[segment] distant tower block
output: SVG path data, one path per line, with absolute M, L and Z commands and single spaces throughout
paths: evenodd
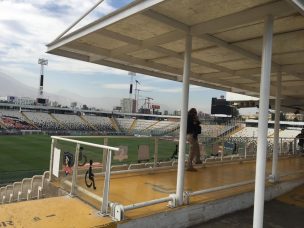
M 40 59 L 38 60 L 38 64 L 40 64 L 41 65 L 40 78 L 39 95 L 39 97 L 41 97 L 42 99 L 43 95 L 43 89 L 44 73 L 44 66 L 48 65 L 48 60 L 44 59 Z

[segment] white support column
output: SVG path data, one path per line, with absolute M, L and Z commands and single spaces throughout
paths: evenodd
M 102 168 L 103 172 L 107 171 L 106 170 L 107 160 L 107 149 L 103 149 L 103 153 Z M 104 139 L 104 145 L 107 146 L 108 146 L 108 137 L 105 136 Z
M 160 138 L 156 137 L 154 139 L 154 167 L 157 167 L 158 161 L 158 151 L 159 139 Z
M 103 191 L 103 195 L 101 209 L 101 214 L 105 216 L 106 215 L 108 214 L 109 195 L 110 183 L 111 167 L 112 151 L 108 149 L 107 150 L 107 160 L 105 173 L 104 186 Z
M 72 183 L 70 195 L 73 196 L 77 195 L 76 194 L 77 181 L 78 169 L 78 163 L 79 157 L 80 145 L 78 142 L 76 146 L 76 151 L 74 157 L 75 155 L 74 160 L 73 172 L 72 177 Z
M 269 15 L 265 20 L 263 42 L 262 65 L 261 75 L 260 90 L 259 118 L 258 127 L 257 150 L 256 169 L 255 186 L 254 207 L 253 228 L 263 228 L 264 201 L 265 181 L 266 158 L 267 148 L 268 117 L 269 102 L 270 84 L 271 62 L 272 48 L 272 41 L 273 17 Z
M 275 110 L 276 110 L 275 115 L 275 119 L 274 138 L 273 159 L 272 164 L 272 172 L 270 181 L 272 182 L 276 182 L 278 177 L 277 174 L 277 168 L 278 156 L 280 148 L 279 136 L 280 124 L 280 112 L 281 100 L 280 102 L 281 96 L 281 82 L 282 78 L 281 71 L 279 71 L 277 77 L 276 97 Z
M 52 139 L 51 146 L 50 160 L 49 175 L 48 181 L 50 182 L 52 181 L 53 167 L 54 154 L 54 150 L 56 147 L 57 141 L 56 139 Z
M 179 147 L 178 161 L 177 180 L 176 193 L 178 206 L 183 204 L 184 182 L 185 157 L 186 145 L 187 118 L 188 114 L 189 87 L 189 78 L 191 66 L 191 60 L 192 40 L 192 36 L 189 34 L 186 35 L 185 46 L 184 62 L 183 77 L 182 105 L 181 114 L 180 126 Z

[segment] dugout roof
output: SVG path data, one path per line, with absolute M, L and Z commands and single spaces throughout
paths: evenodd
M 170 0 L 137 0 L 127 6 L 75 31 L 68 34 L 48 45 L 48 53 L 125 70 L 177 81 L 182 81 L 185 44 L 185 34 L 190 32 L 193 38 L 190 83 L 196 85 L 255 96 L 259 95 L 260 85 L 262 41 L 264 20 L 267 15 L 274 15 L 271 86 L 270 95 L 275 97 L 276 87 L 276 76 L 278 71 L 282 71 L 282 106 L 295 107 L 304 107 L 304 5 L 302 0 Z

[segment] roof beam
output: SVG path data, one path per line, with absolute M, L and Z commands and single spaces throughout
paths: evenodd
M 233 87 L 231 88 L 237 89 L 241 88 L 245 91 L 249 91 L 253 92 L 257 89 L 254 87 L 238 83 L 229 79 L 218 79 L 214 78 L 209 80 L 205 78 L 201 77 L 201 75 L 191 75 L 191 78 L 198 80 L 202 80 L 200 81 L 205 82 L 216 84 L 220 84 L 218 85 L 224 84 L 228 87 Z
M 121 69 L 129 69 L 133 66 L 132 70 L 138 69 L 136 72 L 154 73 L 151 75 L 155 75 L 155 68 L 159 70 L 159 75 L 166 76 L 166 78 L 179 81 L 183 78 L 181 77 L 182 73 L 182 69 L 171 67 L 161 64 L 147 61 L 126 55 L 119 59 L 126 62 L 125 63 L 121 63 L 109 64 L 113 62 L 105 59 L 104 60 L 105 56 L 102 56 L 99 51 L 99 48 L 85 44 L 75 44 L 72 48 L 72 46 L 69 47 L 69 51 L 63 50 L 67 53 L 73 53 L 73 55 L 77 55 L 77 51 L 81 51 L 85 52 L 90 49 L 90 53 L 94 55 L 99 55 L 103 58 L 94 61 L 94 63 L 102 64 L 108 66 L 114 67 L 118 67 Z M 226 80 L 213 80 L 209 82 L 200 77 L 201 76 L 192 72 L 191 74 L 191 78 L 199 80 L 201 84 L 200 85 L 212 87 L 213 88 L 215 83 L 221 83 Z M 233 83 L 228 79 L 225 83 L 228 87 L 229 86 L 236 88 L 240 87 L 241 84 Z M 146 67 L 145 71 L 139 71 L 139 68 L 135 66 L 138 65 Z M 253 87 L 246 86 L 242 86 L 242 88 L 250 90 Z M 168 77 L 168 73 L 172 75 L 172 74 L 177 75 L 172 79 L 172 77 Z M 89 57 L 84 60 L 90 63 Z M 180 75 L 179 80 L 178 79 L 178 75 Z M 73 47 L 76 49 L 73 51 Z M 131 66 L 127 65 L 131 63 Z M 109 56 L 106 57 L 109 58 Z M 78 54 L 81 55 L 83 54 Z
M 60 49 L 55 49 L 57 50 L 53 50 L 49 53 L 61 56 L 68 58 L 84 61 L 88 62 L 90 58 L 89 56 L 81 54 L 74 52 L 64 50 Z
M 292 5 L 300 14 L 304 16 L 304 4 L 303 0 L 301 3 L 301 0 L 285 0 Z
M 101 60 L 96 61 L 95 63 L 111 67 L 118 68 L 123 70 L 130 71 L 147 75 L 158 77 L 162 76 L 161 77 L 168 80 L 178 81 L 182 81 L 182 77 L 179 75 L 168 75 L 167 73 L 163 73 L 159 71 L 153 71 L 133 66 L 127 65 L 125 65 L 121 63 L 117 63 L 110 61 L 101 59 Z M 205 82 L 194 78 L 189 80 L 192 85 L 203 86 L 209 88 L 226 91 L 230 91 L 232 89 L 221 86 L 218 86 L 211 83 Z
M 154 62 L 145 60 L 128 55 L 121 55 L 119 60 L 124 61 L 126 64 L 129 63 L 146 67 L 153 69 L 158 69 L 164 72 L 172 73 L 175 74 L 182 75 L 182 68 L 177 68 L 169 66 Z M 98 55 L 103 59 L 107 58 L 111 59 L 113 55 L 104 55 L 103 50 L 104 52 L 104 49 L 86 44 L 82 43 L 82 44 L 74 42 L 74 45 L 68 47 L 74 52 L 80 51 L 84 52 L 88 52 L 94 55 Z M 97 61 L 99 60 L 95 60 L 95 62 Z
M 126 43 L 129 44 L 140 46 L 142 45 L 142 41 L 126 36 L 119 33 L 115 32 L 105 29 L 96 33 L 111 38 L 115 40 L 115 39 Z
M 268 15 L 273 15 L 274 17 L 288 15 L 296 11 L 288 4 L 284 1 L 278 1 L 272 2 L 267 4 L 244 10 L 240 12 L 232 14 L 218 18 L 195 25 L 191 27 L 191 31 L 192 35 L 199 35 L 209 33 L 213 33 L 223 29 L 229 28 L 257 21 L 262 20 Z
M 108 35 L 114 38 L 118 39 L 122 41 L 129 39 L 132 44 L 131 47 L 136 49 L 139 48 L 135 46 L 145 47 L 148 49 L 163 53 L 169 56 L 175 57 L 179 59 L 183 59 L 183 54 L 179 53 L 157 46 L 153 46 L 155 39 L 151 42 L 152 41 L 145 41 L 141 42 L 136 39 L 127 37 L 127 39 L 124 35 L 118 34 L 117 36 L 115 32 L 107 32 L 103 35 Z M 218 70 L 218 71 L 225 72 L 222 76 L 227 76 L 226 72 L 231 75 L 248 76 L 252 74 L 259 74 L 261 70 L 258 68 L 245 70 L 235 71 L 229 69 L 218 65 L 201 60 L 200 59 L 192 58 L 192 62 L 203 66 Z M 214 37 L 214 40 L 212 36 L 208 35 L 202 35 L 203 37 L 207 37 L 210 42 L 215 40 L 215 44 L 219 45 L 223 45 L 224 47 L 234 51 L 238 51 L 240 50 L 248 57 L 252 58 L 256 60 L 260 60 L 259 56 L 238 47 L 227 43 L 221 40 Z M 140 63 L 147 64 L 147 61 L 138 58 L 130 57 L 124 57 L 125 61 L 133 59 L 133 63 L 140 64 Z M 149 68 L 156 64 L 161 66 L 161 70 L 167 71 L 168 66 L 150 61 Z M 96 55 L 95 51 L 100 48 L 92 47 L 86 50 L 92 50 Z M 276 72 L 279 70 L 274 69 L 280 65 L 275 64 L 272 70 Z M 117 56 L 117 52 L 112 52 L 110 56 L 115 57 Z M 216 73 L 210 73 L 209 79 L 212 79 Z M 259 79 L 251 78 L 255 82 L 259 83 Z M 175 70 L 170 68 L 171 72 L 173 72 L 177 73 Z M 120 56 L 123 55 L 119 52 Z M 131 46 L 128 45 L 127 44 L 128 48 Z M 127 50 L 123 50 L 124 53 Z M 101 52 L 97 54 L 102 54 Z M 274 89 L 273 84 L 272 87 Z
M 304 70 L 304 64 L 294 64 L 290 65 L 281 65 L 281 71 L 283 72 L 287 72 L 299 75 L 297 74 L 302 74 Z M 261 71 L 261 69 L 259 66 L 258 68 L 254 68 L 238 70 L 235 70 L 233 75 L 236 76 L 248 77 L 252 77 L 252 75 L 260 75 Z M 223 72 L 216 72 L 214 73 L 210 73 L 200 74 L 203 78 L 210 79 L 214 77 L 218 77 L 218 78 L 222 77 L 226 77 L 228 76 L 227 73 Z M 275 73 L 279 71 L 279 69 L 277 68 L 272 68 L 270 72 Z
M 98 53 L 99 56 L 108 56 L 112 53 L 109 50 L 99 47 L 88 45 L 84 43 L 76 42 L 78 43 L 75 42 L 65 45 L 65 47 L 70 48 L 75 50 L 75 51 L 79 49 L 80 50 L 88 55 L 91 53 Z
M 252 59 L 258 62 L 262 61 L 261 60 L 261 57 L 244 49 L 234 45 L 230 44 L 227 42 L 215 37 L 208 34 L 198 35 L 197 37 L 208 41 L 213 43 L 218 46 L 221 47 L 225 48 L 229 50 L 237 53 L 244 56 L 245 57 Z
M 157 77 L 161 76 L 163 78 L 168 80 L 179 81 L 180 81 L 180 76 L 176 75 L 177 76 L 167 74 L 167 73 L 165 74 L 159 71 L 154 71 L 137 67 L 123 64 L 121 63 L 117 63 L 115 62 L 102 59 L 95 62 L 97 64 L 104 65 L 110 67 L 116 68 L 128 71 L 149 75 Z
M 243 56 L 254 60 L 258 62 L 261 62 L 261 57 L 251 52 L 234 45 L 205 33 L 206 34 L 198 35 L 197 37 L 208 41 L 211 42 L 220 47 L 222 47 L 239 54 Z M 178 29 L 185 32 L 188 32 L 189 26 L 186 25 L 174 19 L 170 18 L 152 10 L 147 10 L 144 14 L 149 17 L 160 22 L 165 23 L 165 24 L 173 27 L 174 25 Z M 199 59 L 193 58 L 192 57 L 192 62 L 207 67 L 228 73 L 233 74 L 234 74 L 234 71 L 228 68 L 212 63 L 207 62 Z M 174 56 L 174 51 L 163 49 L 165 48 L 157 47 L 153 47 L 153 50 L 158 51 L 163 53 L 167 51 L 167 55 Z M 272 66 L 275 67 L 279 67 L 279 65 L 273 62 L 272 61 Z M 179 58 L 184 56 L 181 55 L 180 57 L 178 53 L 176 53 L 175 57 Z
M 124 35 L 119 34 L 115 36 L 115 32 L 106 32 L 101 34 L 106 36 L 109 35 L 114 38 L 121 41 L 128 39 L 130 40 L 132 45 L 126 45 L 128 46 L 118 48 L 112 51 L 111 52 L 111 57 L 117 57 L 125 54 L 126 53 L 134 51 L 138 49 L 142 49 L 143 48 L 153 50 L 157 52 L 159 52 L 169 56 L 178 58 L 179 59 L 184 59 L 183 53 L 178 53 L 168 49 L 162 47 L 156 46 L 155 41 L 157 40 L 153 38 L 153 40 L 149 39 L 144 41 L 140 41 L 136 39 L 124 36 Z M 195 58 L 192 57 L 192 62 L 200 65 L 220 71 L 223 71 L 232 74 L 234 73 L 234 71 L 228 68 L 212 63 Z M 178 33 L 181 34 L 184 38 L 184 33 Z
M 112 61 L 109 61 L 104 59 L 100 59 L 95 62 L 94 63 L 103 65 L 120 69 L 128 71 L 136 72 L 148 75 L 156 76 L 157 77 L 161 76 L 163 78 L 176 81 L 176 80 L 180 81 L 182 76 L 178 75 L 170 74 L 167 73 L 165 74 L 158 70 L 150 70 L 137 67 L 133 66 L 126 65 L 121 63 L 117 63 Z M 73 57 L 75 59 L 81 60 L 87 62 L 92 62 L 89 56 L 76 53 L 72 51 L 71 47 L 70 50 L 66 50 L 58 49 L 51 52 L 52 53 L 60 55 L 64 57 L 69 57 L 69 58 Z
M 235 52 L 244 56 L 245 57 L 249 58 L 256 61 L 261 62 L 261 58 L 260 56 L 253 53 L 237 46 L 235 45 L 240 42 L 236 42 L 232 44 L 215 37 L 207 34 L 204 34 L 196 37 L 201 38 L 210 42 L 212 42 L 217 45 L 217 46 L 222 47 Z M 277 62 L 272 61 L 272 72 L 276 72 L 280 70 L 281 65 L 276 63 Z M 292 68 L 290 68 L 284 67 L 282 71 L 283 71 L 287 73 L 293 74 L 294 76 L 298 76 Z M 261 39 L 263 38 L 255 38 L 255 40 Z M 278 54 L 273 54 L 276 55 L 280 55 L 280 53 L 276 53 Z M 287 33 L 291 33 L 293 32 L 289 32 Z M 280 34 L 275 34 L 278 35 Z
M 302 73 L 304 72 L 304 64 L 294 64 L 290 65 L 283 65 L 281 66 L 281 70 L 284 72 Z
M 232 74 L 234 73 L 234 71 L 228 68 L 214 64 L 209 62 L 203 61 L 203 60 L 192 57 L 191 60 L 191 62 L 196 64 L 204 66 L 210 68 L 220 71 L 226 72 Z M 166 54 L 170 56 L 175 57 L 179 59 L 184 59 L 184 57 L 183 53 L 178 53 L 171 50 L 160 47 L 154 47 L 149 49 Z
M 186 33 L 190 32 L 190 27 L 187 25 L 176 20 L 159 13 L 152 10 L 149 10 L 143 13 L 143 14 L 157 21 L 173 27 L 178 29 Z M 217 65 L 213 63 L 207 62 L 200 59 L 194 58 L 192 57 L 190 62 L 194 63 L 210 68 L 220 71 L 223 71 L 228 73 L 233 74 L 233 70 L 230 69 L 222 66 Z M 177 57 L 175 58 L 183 59 L 183 53 L 178 53 L 171 50 L 166 49 L 162 47 L 156 46 L 153 47 L 149 49 L 154 50 L 158 52 L 161 52 L 170 56 Z M 193 53 L 196 50 L 192 50 Z
M 216 84 L 208 83 L 205 82 L 195 78 L 191 78 L 190 80 L 190 84 L 193 85 L 201 86 L 213 89 L 220 90 L 224 91 L 231 92 L 231 88 L 217 85 Z
M 260 63 L 262 58 L 256 54 L 222 40 L 206 33 L 205 34 L 199 35 L 197 37 L 208 41 L 213 43 L 219 47 L 222 47 L 241 55 L 247 58 L 251 59 Z M 190 27 L 174 19 L 170 18 L 152 10 L 149 10 L 145 12 L 144 11 L 144 15 L 148 16 L 153 19 L 166 24 L 173 27 L 174 26 L 181 31 L 188 32 Z M 228 68 L 212 63 L 211 63 L 198 59 L 192 57 L 192 62 L 200 65 L 228 73 L 234 74 L 234 71 Z M 183 55 L 174 52 L 161 47 L 153 47 L 152 49 L 159 52 L 166 53 L 171 56 L 174 56 L 178 58 L 183 57 Z M 278 68 L 281 66 L 273 61 L 272 62 L 272 68 Z M 276 7 L 286 4 L 282 0 L 282 3 L 277 3 L 271 6 Z M 286 71 L 284 72 L 293 73 L 290 71 Z M 268 4 L 266 8 L 269 8 Z M 254 10 L 258 10 L 255 7 Z M 264 8 L 266 6 L 263 6 L 263 10 Z M 192 51 L 195 52 L 195 50 Z M 256 7 L 259 8 L 261 7 Z
M 143 49 L 148 49 L 155 46 L 182 39 L 185 37 L 185 33 L 177 30 L 176 30 L 145 40 L 139 42 L 141 43 L 135 44 L 136 40 L 137 42 L 140 41 L 133 38 L 130 39 L 133 39 L 132 45 L 126 45 L 113 50 L 112 51 L 113 56 L 117 56 L 117 57 L 122 53 L 128 53 Z M 103 35 L 107 35 L 102 32 L 100 33 Z M 119 37 L 115 38 L 120 40 Z M 120 37 L 122 36 L 124 35 L 120 35 Z
M 190 26 L 189 26 L 174 19 L 168 17 L 155 11 L 151 10 L 146 10 L 148 11 L 143 12 L 144 15 L 149 17 L 155 20 L 163 23 L 172 27 L 176 29 L 178 29 L 187 33 L 191 32 L 190 31 Z

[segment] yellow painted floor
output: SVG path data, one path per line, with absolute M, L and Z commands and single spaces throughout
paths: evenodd
M 116 227 L 116 224 L 112 222 L 110 218 L 106 217 L 100 217 L 95 209 L 76 198 L 71 198 L 67 196 L 62 197 L 58 197 L 39 200 L 29 201 L 3 205 L 0 206 L 0 227 L 13 227 L 36 228 L 61 228 L 84 227 L 90 228 L 99 227 Z
M 176 169 L 170 170 L 154 171 L 139 173 L 112 175 L 111 180 L 109 201 L 127 205 L 146 201 L 166 197 L 175 192 L 176 180 Z M 248 180 L 253 180 L 255 177 L 255 161 L 239 163 L 213 165 L 206 167 L 197 167 L 198 172 L 186 172 L 185 177 L 185 191 L 196 191 Z M 254 184 L 250 184 L 245 186 L 197 196 L 191 198 L 191 203 L 205 202 L 227 197 L 248 191 L 254 190 Z M 279 174 L 288 173 L 296 171 L 304 170 L 304 157 L 296 158 L 284 158 L 280 160 L 278 166 Z M 130 218 L 140 217 L 166 210 L 172 210 L 167 208 L 166 203 L 156 205 L 126 212 L 126 216 Z M 96 181 L 97 190 L 85 186 L 84 177 L 78 178 L 78 184 L 102 197 L 103 185 L 103 177 L 97 176 Z M 99 203 L 84 196 L 82 198 L 98 208 L 100 207 Z M 267 161 L 267 177 L 271 172 L 271 161 Z M 298 176 L 288 177 L 289 178 L 298 178 Z
M 100 208 L 100 203 L 80 194 L 80 198 L 93 205 L 92 207 L 77 198 L 61 197 L 52 198 L 4 205 L 0 205 L 0 228 L 4 224 L 8 227 L 12 224 L 16 227 L 116 227 L 116 224 L 112 222 L 109 218 L 101 217 L 97 214 L 96 208 Z M 126 205 L 169 196 L 169 194 L 175 192 L 176 178 L 176 168 L 170 170 L 154 171 L 114 175 L 111 176 L 110 195 L 108 200 Z M 193 191 L 211 188 L 223 185 L 254 179 L 255 171 L 255 162 L 242 162 L 244 163 L 222 164 L 213 165 L 206 167 L 197 167 L 198 172 L 186 172 L 185 179 L 185 191 Z M 222 198 L 233 196 L 243 192 L 253 191 L 254 185 L 250 184 L 248 185 L 202 195 L 191 198 L 191 204 L 206 202 Z M 279 173 L 287 173 L 304 170 L 304 157 L 286 158 L 279 160 Z M 126 212 L 127 220 L 169 210 L 175 210 L 167 207 L 167 203 L 155 205 Z M 103 183 L 103 177 L 97 175 L 96 180 L 97 190 L 85 187 L 84 177 L 79 177 L 77 181 L 79 185 L 96 194 L 102 197 Z M 297 178 L 304 178 L 304 173 L 284 178 L 280 181 L 286 181 Z M 271 162 L 267 161 L 267 175 L 269 175 L 271 168 Z M 293 200 L 289 198 L 286 199 L 282 196 L 282 200 Z M 267 185 L 272 185 L 268 182 Z

